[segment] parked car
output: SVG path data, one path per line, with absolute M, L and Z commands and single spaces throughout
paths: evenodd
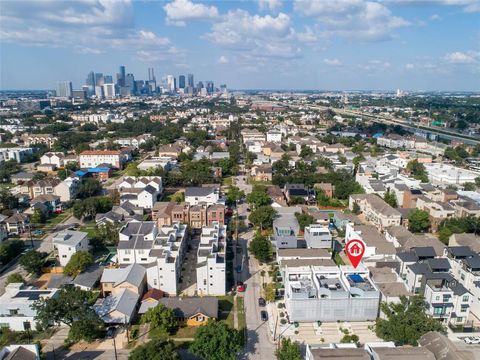
M 44 234 L 42 230 L 37 230 L 39 229 L 32 231 L 32 235 L 37 236 L 42 236 Z
M 480 337 L 476 336 L 478 337 L 468 337 L 464 338 L 464 342 L 467 344 L 480 344 Z
M 106 338 L 113 338 L 114 334 L 115 334 L 116 328 L 113 326 L 109 326 L 111 327 L 108 327 L 106 334 Z
M 258 303 L 260 307 L 264 307 L 266 306 L 266 302 L 264 298 L 260 297 L 258 300 Z
M 251 212 L 251 209 L 249 208 L 246 209 L 247 212 Z
M 233 209 L 229 208 L 228 208 L 225 213 L 225 216 L 232 216 L 233 214 Z
M 245 284 L 242 282 L 237 282 L 237 291 L 240 292 L 245 292 L 246 288 Z
M 53 213 L 59 215 L 57 214 L 62 214 L 63 212 L 63 210 L 57 210 L 53 211 Z
M 241 265 L 237 265 L 236 268 L 236 272 L 238 273 L 242 273 L 242 266 Z
M 262 322 L 263 320 L 264 322 L 268 320 L 268 315 L 267 311 L 263 310 L 260 313 L 261 318 Z

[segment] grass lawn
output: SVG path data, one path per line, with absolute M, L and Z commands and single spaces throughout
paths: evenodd
M 56 215 L 57 214 L 52 215 L 46 222 L 43 227 L 45 229 L 49 229 L 53 228 L 57 225 L 64 221 L 72 215 L 72 211 L 73 210 L 69 209 L 64 212 L 60 214 Z
M 233 182 L 232 177 L 227 177 L 223 179 L 222 180 L 222 185 L 227 186 L 233 185 L 232 184 Z
M 219 312 L 219 320 L 224 320 L 227 324 L 228 325 L 233 328 L 234 326 L 234 320 L 233 305 L 234 297 L 231 295 L 227 295 L 218 298 Z
M 244 304 L 244 298 L 240 297 L 236 297 L 237 305 L 237 312 L 238 326 L 238 330 L 244 335 L 243 337 L 245 343 L 246 341 L 246 320 Z
M 339 253 L 338 252 L 335 254 L 335 258 L 334 260 L 337 265 L 344 265 L 344 261 L 343 260 Z
M 172 339 L 192 338 L 193 338 L 198 328 L 199 327 L 188 326 L 184 326 L 186 327 L 180 327 L 175 335 L 169 337 Z
M 87 232 L 90 237 L 94 235 L 96 227 L 96 223 L 92 221 L 92 222 L 87 223 L 81 226 L 78 230 L 79 231 Z

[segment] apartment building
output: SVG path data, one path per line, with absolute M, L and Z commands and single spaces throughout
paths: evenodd
M 380 293 L 369 277 L 369 271 L 365 266 L 361 265 L 356 269 L 350 266 L 302 266 L 300 261 L 297 266 L 288 266 L 284 267 L 285 300 L 286 310 L 289 316 L 290 321 L 304 322 L 325 321 L 363 321 L 376 320 L 379 306 Z
M 57 178 L 45 178 L 41 180 L 31 181 L 26 183 L 28 190 L 29 195 L 32 199 L 41 195 L 55 195 L 55 187 L 62 181 Z
M 33 148 L 27 147 L 24 148 L 20 147 L 16 147 L 12 148 L 0 148 L 0 163 L 5 162 L 10 160 L 14 160 L 19 163 L 23 162 L 26 157 L 33 154 Z
M 172 225 L 166 225 L 158 228 L 158 233 L 150 253 L 151 257 L 156 257 L 155 261 L 147 266 L 147 280 L 148 288 L 158 289 L 171 296 L 176 296 L 179 290 L 178 287 L 182 264 L 185 253 L 187 238 L 187 225 L 176 223 Z
M 265 134 L 264 134 L 260 132 L 256 129 L 241 129 L 241 134 L 243 141 L 244 144 L 251 141 L 258 141 L 262 142 L 265 141 Z
M 225 255 L 226 239 L 226 228 L 217 223 L 215 223 L 210 226 L 206 226 L 202 228 L 197 256 L 197 292 L 199 296 L 211 295 L 218 296 L 226 294 L 226 259 Z
M 364 261 L 366 262 L 387 261 L 394 260 L 396 252 L 394 245 L 390 242 L 386 240 L 385 236 L 379 232 L 375 226 L 369 225 L 359 225 L 349 224 L 346 226 L 345 239 L 346 243 L 353 239 L 360 239 L 365 243 L 366 247 L 363 256 Z
M 328 226 L 314 224 L 309 226 L 305 227 L 304 232 L 304 238 L 306 242 L 308 248 L 317 248 L 328 249 L 332 248 L 332 236 Z
M 119 232 L 119 242 L 117 248 L 117 254 L 119 265 L 126 265 L 135 263 L 140 264 L 149 264 L 156 260 L 156 257 L 150 253 L 158 233 L 158 229 L 154 221 L 131 221 L 122 227 Z
M 366 219 L 377 227 L 377 229 L 382 230 L 390 226 L 397 226 L 401 224 L 401 213 L 389 205 L 380 197 L 374 194 L 357 194 L 353 195 L 350 195 L 349 202 L 349 209 L 352 210 L 355 203 L 359 206 L 360 210 L 364 215 Z
M 438 201 L 434 201 L 430 199 L 425 196 L 420 196 L 417 200 L 417 208 L 421 210 L 428 211 L 431 225 L 431 232 L 437 232 L 440 225 L 444 220 L 455 217 L 455 210 L 449 203 Z
M 37 144 L 44 144 L 49 148 L 51 148 L 54 143 L 58 140 L 58 138 L 52 135 L 48 134 L 22 134 L 21 136 L 21 140 L 22 140 L 25 146 L 33 146 Z
M 277 208 L 277 216 L 273 222 L 273 233 L 272 238 L 274 246 L 279 249 L 286 248 L 296 248 L 298 244 L 298 238 L 300 227 L 297 219 L 294 213 L 301 213 L 301 208 L 297 207 L 289 207 L 285 208 Z
M 100 165 L 104 164 L 108 164 L 114 168 L 121 169 L 124 163 L 128 160 L 128 156 L 125 155 L 125 153 L 119 150 L 86 150 L 81 153 L 79 157 L 79 164 L 81 168 L 94 168 Z

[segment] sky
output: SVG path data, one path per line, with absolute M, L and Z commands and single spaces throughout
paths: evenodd
M 58 81 L 72 80 L 74 89 L 82 88 L 89 70 L 115 76 L 120 65 L 126 65 L 126 73 L 133 73 L 136 79 L 146 79 L 148 66 L 154 68 L 157 79 L 166 74 L 178 75 L 190 73 L 195 74 L 195 82 L 213 80 L 216 86 L 224 84 L 233 89 L 393 90 L 398 88 L 406 90 L 441 90 L 480 91 L 480 0 L 265 0 L 209 1 L 176 0 L 170 1 L 95 0 L 0 0 L 0 89 L 54 89 Z

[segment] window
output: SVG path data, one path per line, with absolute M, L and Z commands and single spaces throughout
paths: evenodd
M 10 308 L 9 313 L 11 316 L 19 314 L 18 313 L 18 309 L 11 309 Z
M 154 279 L 153 283 L 155 287 L 156 285 L 157 287 L 157 279 Z
M 438 301 L 440 300 L 440 296 L 436 296 L 435 300 Z
M 462 299 L 462 302 L 468 302 L 469 300 L 469 296 L 468 295 L 464 295 Z
M 434 315 L 444 315 L 445 313 L 445 312 L 444 308 L 438 307 L 434 307 L 433 311 Z
M 125 254 L 131 254 L 131 250 L 125 250 Z
M 461 280 L 465 280 L 465 274 L 462 273 L 461 276 Z
M 130 261 L 130 259 L 128 258 L 123 258 L 123 261 L 126 262 Z
M 468 311 L 469 307 L 469 305 L 461 305 L 461 312 L 465 312 Z

